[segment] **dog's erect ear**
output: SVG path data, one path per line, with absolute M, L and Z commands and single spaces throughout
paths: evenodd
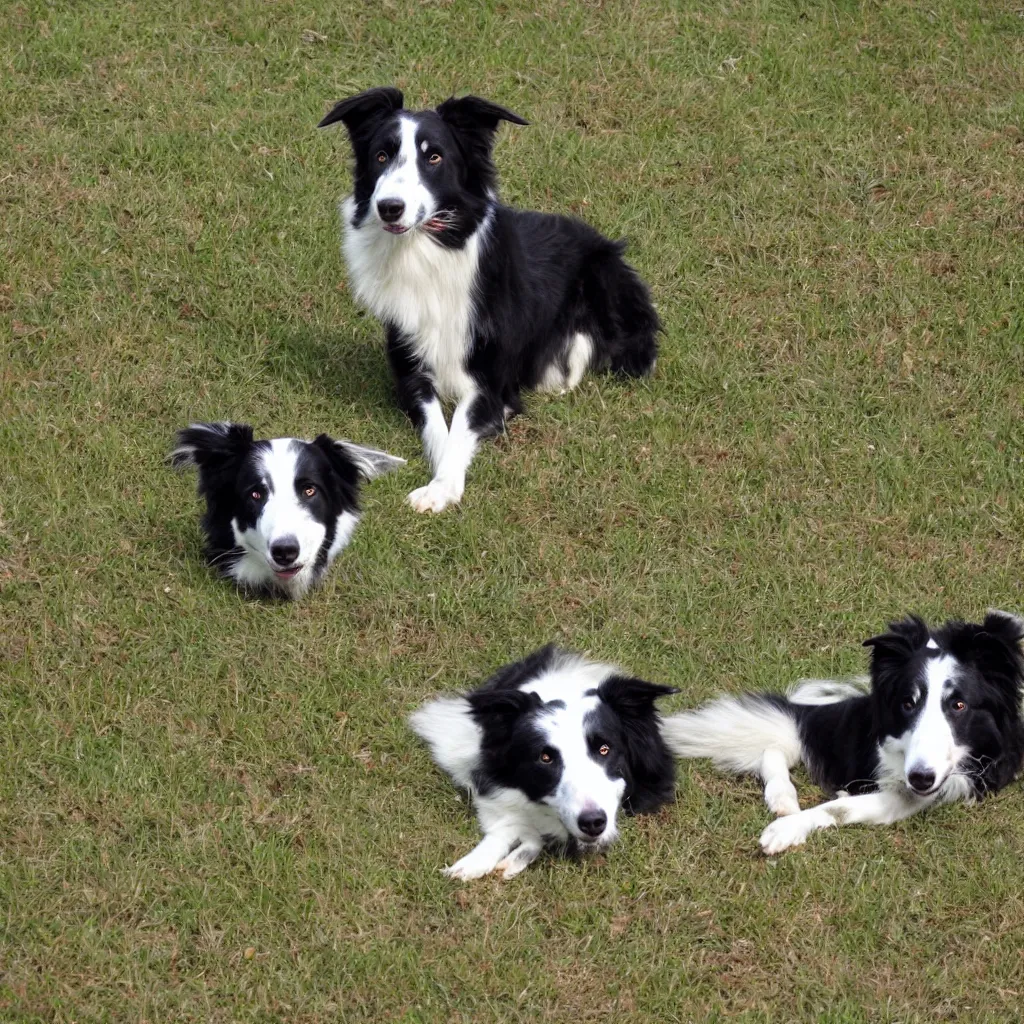
M 378 121 L 403 107 L 403 95 L 398 89 L 391 87 L 377 87 L 338 102 L 332 109 L 319 123 L 317 127 L 323 128 L 340 121 L 344 123 L 353 141 L 366 133 L 367 129 Z
M 1013 650 L 1020 651 L 1021 642 L 1024 638 L 1024 620 L 1010 613 L 997 609 L 990 609 L 987 613 L 982 625 L 984 631 L 992 637 L 1007 645 Z
M 365 480 L 371 480 L 390 472 L 405 464 L 406 460 L 377 449 L 361 446 L 345 440 L 336 441 L 327 434 L 319 434 L 312 443 L 321 449 L 333 463 L 340 459 L 345 465 L 354 467 L 358 474 Z
M 181 469 L 192 465 L 202 468 L 219 466 L 248 452 L 253 443 L 253 431 L 250 425 L 225 422 L 193 424 L 177 433 L 175 446 L 169 456 L 172 466 Z
M 451 98 L 437 107 L 437 113 L 467 145 L 470 152 L 477 157 L 488 158 L 499 123 L 505 121 L 520 125 L 529 125 L 525 119 L 501 106 L 475 96 L 467 96 L 459 99 Z
M 467 697 L 474 719 L 486 730 L 493 730 L 503 735 L 511 731 L 516 721 L 525 714 L 542 706 L 544 701 L 535 693 L 512 689 L 482 690 L 470 693 Z

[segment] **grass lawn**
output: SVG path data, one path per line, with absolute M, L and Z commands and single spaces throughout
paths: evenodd
M 959 0 L 893 3 L 388 0 L 8 1 L 0 18 L 0 1017 L 5 1021 L 917 1021 L 1016 1020 L 1024 993 L 1024 795 L 1017 784 L 980 808 L 951 807 L 889 828 L 835 830 L 774 861 L 759 855 L 756 838 L 768 818 L 754 783 L 728 781 L 702 762 L 682 769 L 676 806 L 632 822 L 607 856 L 577 864 L 546 857 L 516 880 L 453 884 L 438 871 L 477 842 L 470 811 L 403 723 L 426 696 L 472 685 L 500 664 L 554 639 L 682 689 L 668 709 L 732 690 L 863 668 L 861 640 L 907 609 L 935 618 L 1024 606 L 1024 245 L 1024 20 L 1013 4 Z M 371 85 L 391 83 L 416 107 L 471 90 L 513 108 L 533 125 L 502 129 L 496 156 L 509 202 L 580 215 L 630 244 L 667 325 L 656 377 L 637 386 L 590 378 L 570 397 L 531 397 L 527 414 L 476 458 L 460 509 L 418 517 L 402 501 L 428 477 L 415 435 L 393 404 L 379 325 L 355 308 L 345 286 L 335 206 L 349 179 L 345 134 L 313 128 L 332 101 Z M 163 464 L 176 428 L 207 417 L 249 420 L 262 436 L 330 431 L 410 458 L 404 470 L 367 487 L 364 521 L 324 587 L 298 606 L 247 603 L 203 566 L 193 481 Z

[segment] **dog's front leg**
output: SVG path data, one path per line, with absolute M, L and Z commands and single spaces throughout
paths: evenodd
M 452 417 L 451 426 L 439 458 L 434 463 L 434 477 L 429 484 L 410 493 L 408 499 L 414 510 L 439 512 L 449 505 L 460 502 L 464 491 L 466 473 L 482 438 L 500 433 L 504 425 L 504 408 L 500 400 L 488 393 L 475 391 L 458 402 Z M 427 437 L 430 420 L 426 419 L 423 431 L 424 443 L 429 455 L 432 449 Z
M 452 865 L 443 869 L 443 873 L 449 877 L 467 881 L 479 878 L 493 871 L 506 856 L 518 840 L 515 833 L 506 829 L 499 829 L 492 832 L 486 833 L 480 843 L 469 853 Z
M 798 796 L 789 774 L 789 766 L 784 751 L 777 748 L 768 748 L 763 752 L 760 772 L 764 785 L 764 795 L 767 806 L 778 816 L 797 814 L 800 810 Z
M 788 816 L 779 817 L 764 830 L 759 841 L 765 854 L 772 855 L 804 843 L 809 835 L 816 830 L 842 824 L 888 824 L 910 816 L 929 805 L 929 801 L 918 799 L 894 790 L 884 790 L 874 793 L 842 797 Z
M 520 873 L 534 861 L 543 850 L 543 839 L 538 835 L 522 837 L 522 842 L 497 864 L 495 870 L 501 872 L 503 878 L 507 880 Z
M 436 475 L 448 442 L 449 432 L 433 380 L 411 353 L 410 345 L 404 336 L 397 328 L 390 326 L 387 331 L 387 352 L 396 386 L 397 395 L 399 404 L 421 436 L 425 454 L 432 471 Z

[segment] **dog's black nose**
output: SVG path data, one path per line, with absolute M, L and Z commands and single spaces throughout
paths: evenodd
M 295 562 L 299 555 L 300 548 L 296 538 L 289 536 L 276 541 L 271 544 L 270 551 L 271 555 L 277 564 L 283 566 L 288 566 Z
M 377 206 L 378 214 L 383 222 L 391 224 L 397 222 L 402 216 L 405 210 L 405 204 L 403 201 L 394 199 L 383 199 L 378 201 Z
M 584 835 L 596 838 L 600 836 L 605 830 L 607 823 L 607 816 L 604 811 L 597 809 L 582 812 L 577 819 L 577 826 Z
M 920 793 L 925 793 L 931 790 L 935 783 L 935 774 L 933 771 L 924 769 L 915 769 L 907 773 L 907 780 L 912 789 Z

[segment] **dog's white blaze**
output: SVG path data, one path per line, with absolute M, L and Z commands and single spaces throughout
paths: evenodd
M 934 774 L 937 786 L 942 784 L 956 768 L 964 752 L 957 746 L 954 735 L 943 709 L 943 700 L 952 687 L 958 667 L 957 661 L 948 654 L 937 658 L 928 659 L 925 666 L 924 695 L 925 704 L 906 740 L 904 771 L 908 776 L 911 771 L 929 771 Z
M 442 398 L 461 399 L 476 388 L 464 366 L 473 311 L 473 287 L 476 279 L 481 242 L 489 228 L 489 215 L 461 249 L 444 249 L 418 229 L 397 236 L 386 233 L 373 223 L 353 227 L 354 200 L 350 197 L 341 204 L 344 227 L 343 249 L 355 297 L 379 318 L 396 326 L 408 340 L 412 350 Z
M 230 571 L 233 578 L 243 585 L 257 586 L 271 583 L 292 592 L 294 597 L 304 592 L 312 582 L 316 557 L 326 537 L 326 526 L 311 516 L 299 501 L 295 485 L 295 476 L 298 457 L 298 443 L 289 437 L 271 440 L 269 449 L 261 455 L 260 464 L 264 486 L 268 486 L 268 496 L 255 525 L 242 531 L 236 518 L 231 524 L 236 544 L 246 552 Z M 270 550 L 273 544 L 289 537 L 293 537 L 299 546 L 299 555 L 293 564 L 303 566 L 292 578 L 282 579 L 274 573 Z M 342 543 L 333 545 L 336 554 L 347 541 L 358 519 L 349 512 L 350 523 L 338 523 L 345 538 Z
M 436 205 L 432 195 L 420 177 L 415 137 L 417 129 L 416 120 L 402 116 L 399 120 L 400 135 L 399 150 L 390 165 L 377 181 L 370 201 L 372 214 L 379 219 L 377 203 L 383 200 L 399 200 L 405 204 L 405 209 L 397 224 L 407 229 L 413 228 L 431 217 L 436 211 Z M 379 225 L 372 225 L 379 233 L 383 230 Z
M 593 840 L 580 831 L 577 820 L 582 812 L 599 809 L 607 816 L 607 826 L 599 841 L 601 845 L 612 842 L 617 836 L 616 818 L 625 788 L 625 780 L 609 778 L 601 764 L 590 756 L 585 730 L 585 717 L 599 706 L 599 697 L 588 694 L 615 670 L 606 665 L 588 663 L 578 659 L 567 659 L 554 665 L 552 669 L 520 687 L 523 691 L 536 693 L 543 701 L 563 701 L 566 707 L 552 709 L 537 719 L 537 726 L 545 735 L 550 746 L 559 751 L 563 766 L 562 775 L 556 791 L 546 802 L 553 808 L 566 831 L 578 839 Z

